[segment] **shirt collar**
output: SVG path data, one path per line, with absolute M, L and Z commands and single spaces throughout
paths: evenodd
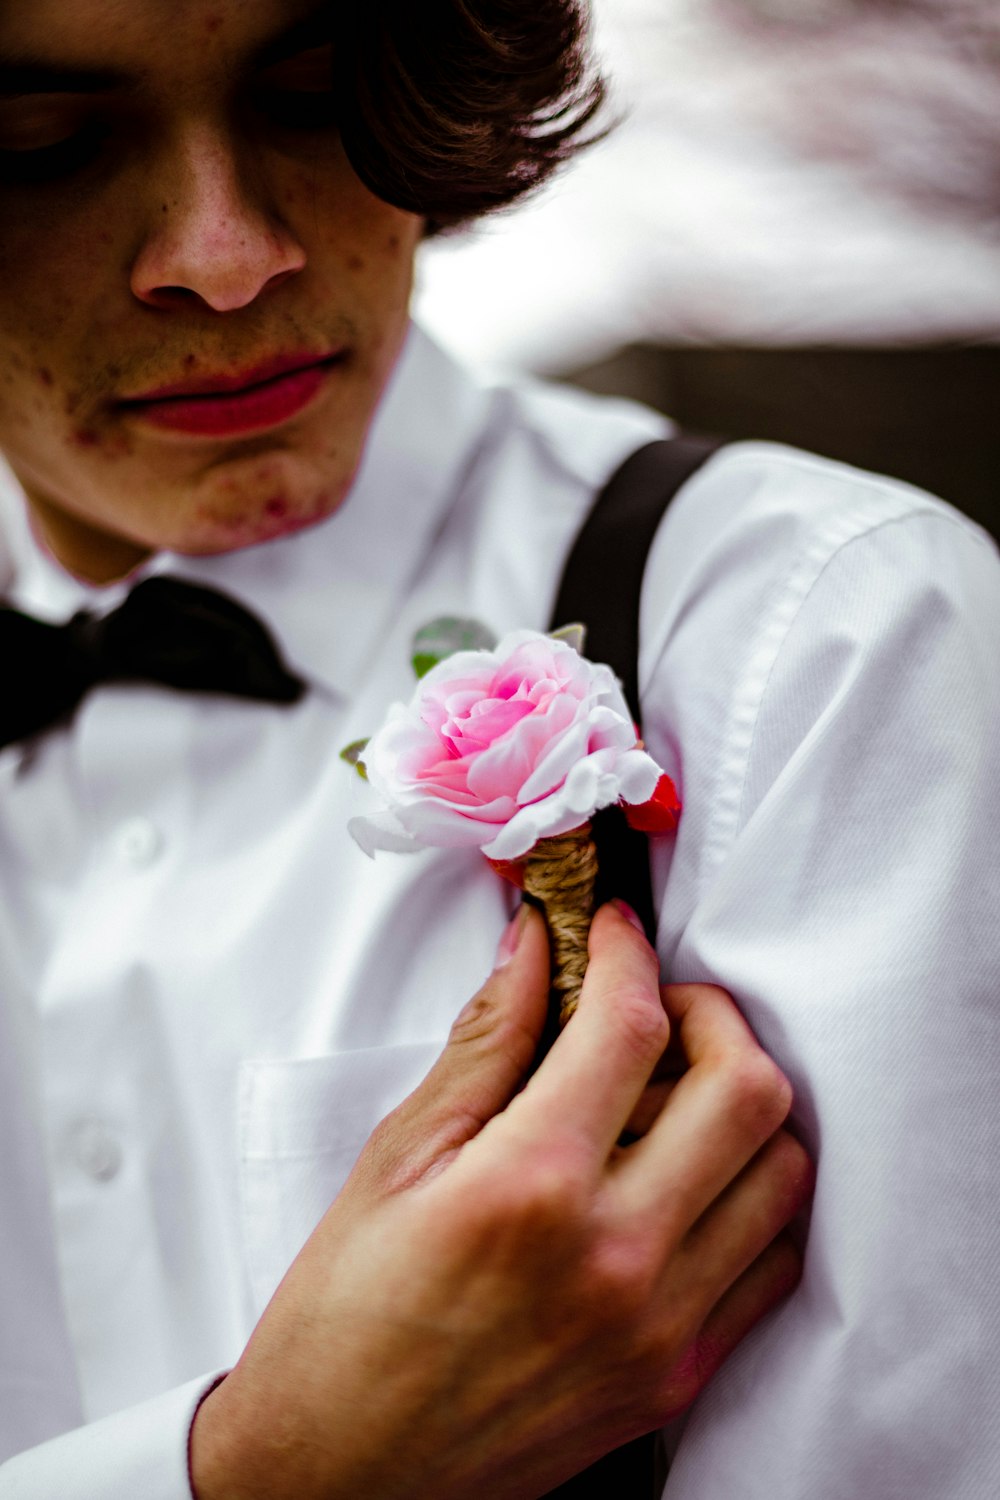
M 371 651 L 391 619 L 394 606 L 455 501 L 484 422 L 491 396 L 419 329 L 412 326 L 374 419 L 358 473 L 343 506 L 329 519 L 305 531 L 252 548 L 213 557 L 190 557 L 160 552 L 125 582 L 97 588 L 71 577 L 48 556 L 31 533 L 21 492 L 8 468 L 0 472 L 0 506 L 2 591 L 16 604 L 46 619 L 62 619 L 81 607 L 102 612 L 118 604 L 129 586 L 144 576 L 165 572 L 226 591 L 251 608 L 272 630 L 289 665 L 336 692 L 349 697 L 361 679 Z

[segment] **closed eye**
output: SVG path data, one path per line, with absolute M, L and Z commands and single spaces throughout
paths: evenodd
M 77 84 L 76 74 L 64 80 L 47 73 L 27 95 L 12 88 L 0 94 L 0 185 L 30 187 L 60 182 L 82 172 L 100 157 L 112 132 L 109 120 L 93 114 L 93 97 L 89 90 L 71 94 L 68 84 Z M 333 83 L 333 46 L 326 40 L 289 56 L 279 57 L 255 70 L 249 93 L 250 108 L 271 127 L 291 132 L 316 132 L 336 129 L 337 121 Z M 100 77 L 101 89 L 93 92 L 106 92 L 106 80 Z
M 85 168 L 100 154 L 107 132 L 103 123 L 93 122 L 81 127 L 65 137 L 38 147 L 22 148 L 0 148 L 0 182 L 9 185 L 40 185 L 69 177 Z
M 258 110 L 275 123 L 293 129 L 326 129 L 336 124 L 336 113 L 333 89 L 333 61 L 331 45 L 326 44 L 306 50 L 269 67 L 260 74 L 253 98 Z
M 269 120 L 286 128 L 298 130 L 323 130 L 336 126 L 337 120 L 333 91 L 328 90 L 324 93 L 298 93 L 290 91 L 270 90 L 259 93 L 257 101 L 258 110 Z

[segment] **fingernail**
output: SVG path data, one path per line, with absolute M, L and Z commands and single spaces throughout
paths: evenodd
M 637 930 L 645 935 L 645 928 L 640 918 L 633 908 L 625 901 L 620 898 L 614 898 L 611 903 L 620 913 L 625 919 L 631 923 Z
M 511 960 L 518 946 L 527 910 L 522 906 L 516 912 L 502 934 L 498 948 L 495 964 L 495 969 L 502 968 Z

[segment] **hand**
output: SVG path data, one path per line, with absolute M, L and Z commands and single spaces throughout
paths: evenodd
M 533 1500 L 627 1439 L 652 1430 L 687 1405 L 745 1333 L 799 1279 L 799 1255 L 782 1230 L 809 1196 L 813 1171 L 801 1147 L 780 1128 L 790 1106 L 791 1088 L 758 1046 L 724 991 L 696 984 L 659 988 L 655 953 L 615 907 L 604 907 L 592 924 L 590 965 L 578 1012 L 525 1085 L 543 1022 L 549 979 L 544 923 L 526 908 L 516 950 L 458 1017 L 445 1051 L 422 1085 L 375 1130 L 343 1190 L 289 1270 L 231 1375 L 202 1403 L 192 1431 L 192 1470 L 198 1499 L 395 1500 Z M 642 1139 L 624 1148 L 617 1143 L 673 1031 L 689 1062 Z

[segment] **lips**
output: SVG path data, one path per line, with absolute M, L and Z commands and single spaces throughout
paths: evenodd
M 291 419 L 309 405 L 323 387 L 332 369 L 342 360 L 341 352 L 324 355 L 282 355 L 240 373 L 214 376 L 158 387 L 120 401 L 120 409 L 128 416 L 160 428 L 195 436 L 222 437 L 264 430 Z

